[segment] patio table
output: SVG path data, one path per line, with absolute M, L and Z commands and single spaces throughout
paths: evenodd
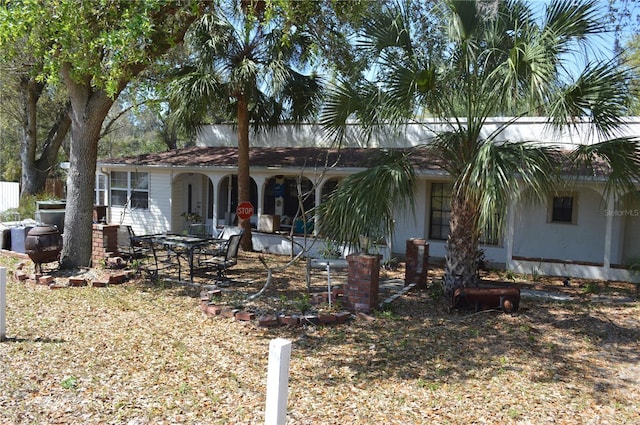
M 194 269 L 194 252 L 199 248 L 212 242 L 212 238 L 188 235 L 168 234 L 160 234 L 158 235 L 150 235 L 153 241 L 164 246 L 168 250 L 175 255 L 177 261 L 178 271 L 178 279 L 181 280 L 181 275 L 180 258 L 184 258 L 188 262 L 190 282 L 193 283 Z

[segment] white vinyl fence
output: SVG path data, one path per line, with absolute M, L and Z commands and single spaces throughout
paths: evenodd
M 0 270 L 0 342 L 6 340 L 6 268 L 1 267 Z
M 17 208 L 19 205 L 19 183 L 13 182 L 0 182 L 0 213 L 5 211 L 11 208 Z

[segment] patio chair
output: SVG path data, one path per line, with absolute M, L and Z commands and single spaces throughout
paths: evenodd
M 243 234 L 244 230 L 242 227 L 238 226 L 224 226 L 218 237 L 220 239 L 225 239 L 229 240 L 232 235 Z
M 206 272 L 213 271 L 217 272 L 216 283 L 227 279 L 227 270 L 237 264 L 237 258 L 240 245 L 240 241 L 242 237 L 242 233 L 232 235 L 224 246 L 223 250 L 216 255 L 209 258 L 201 257 L 198 261 L 198 269 L 202 270 Z
M 129 260 L 139 259 L 143 257 L 147 254 L 139 239 L 136 236 L 131 226 L 127 225 L 120 225 L 118 229 L 117 238 L 117 244 L 119 255 Z
M 196 236 L 200 236 L 211 237 L 212 235 L 212 229 L 210 225 L 208 225 L 200 223 L 193 223 L 189 225 L 188 231 L 188 235 Z
M 145 254 L 140 260 L 140 269 L 145 272 L 149 279 L 156 283 L 159 279 L 161 274 L 165 274 L 170 269 L 177 267 L 179 277 L 181 269 L 179 260 L 174 252 L 161 242 L 152 237 L 140 237 L 138 240 L 142 250 Z
M 201 263 L 206 263 L 206 261 L 216 257 L 220 257 L 224 256 L 231 236 L 236 235 L 241 235 L 244 233 L 244 229 L 236 226 L 226 226 L 218 232 L 218 236 L 210 239 L 208 244 L 203 245 L 197 248 L 194 252 L 194 258 L 197 266 Z

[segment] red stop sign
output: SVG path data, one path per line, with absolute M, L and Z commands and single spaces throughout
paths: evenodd
M 254 212 L 254 208 L 252 204 L 249 202 L 242 202 L 237 206 L 236 211 L 236 213 L 239 218 L 243 220 L 247 220 L 250 219 Z

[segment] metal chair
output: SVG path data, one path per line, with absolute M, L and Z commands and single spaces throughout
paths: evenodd
M 166 245 L 152 237 L 138 237 L 137 240 L 140 245 L 141 252 L 144 252 L 144 256 L 140 258 L 139 269 L 144 271 L 151 281 L 158 282 L 161 274 L 167 274 L 169 269 L 173 269 L 177 268 L 178 272 L 178 276 L 180 276 L 181 267 L 178 259 L 175 253 L 170 250 Z
M 133 260 L 143 258 L 147 253 L 139 239 L 135 234 L 131 226 L 127 225 L 120 225 L 118 229 L 117 238 L 117 244 L 119 255 L 126 258 L 128 260 Z
M 240 245 L 240 241 L 242 237 L 242 233 L 231 236 L 220 254 L 209 258 L 200 258 L 198 261 L 198 269 L 208 272 L 214 270 L 216 271 L 216 283 L 227 279 L 227 270 L 237 264 L 237 258 Z
M 188 235 L 197 236 L 202 236 L 211 237 L 212 235 L 212 230 L 211 226 L 206 224 L 200 223 L 193 223 L 189 225 L 188 231 Z

